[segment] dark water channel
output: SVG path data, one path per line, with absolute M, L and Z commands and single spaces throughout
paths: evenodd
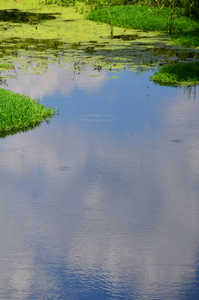
M 59 110 L 59 115 L 51 119 L 50 124 L 43 124 L 34 130 L 0 139 L 0 254 L 0 299 L 131 299 L 181 299 L 199 299 L 199 124 L 199 108 L 198 87 L 190 88 L 161 87 L 149 81 L 150 72 L 139 73 L 122 70 L 116 73 L 105 70 L 85 69 L 83 73 L 77 74 L 70 70 L 70 64 L 63 68 L 51 64 L 50 68 L 40 75 L 23 74 L 14 79 L 8 79 L 6 88 L 38 98 L 48 106 L 56 106 Z
M 45 13 L 39 13 L 23 12 L 17 9 L 9 9 L 5 10 L 0 10 L 0 21 L 3 22 L 23 23 L 37 24 L 43 20 L 47 20 L 56 19 L 55 14 Z

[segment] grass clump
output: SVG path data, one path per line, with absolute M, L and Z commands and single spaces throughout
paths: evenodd
M 195 62 L 191 63 L 180 63 L 172 65 L 164 66 L 160 69 L 160 71 L 151 76 L 150 79 L 156 82 L 163 84 L 190 84 L 194 84 L 199 83 L 199 62 Z
M 44 105 L 39 103 L 39 101 L 35 99 L 31 99 L 30 97 L 23 95 L 18 94 L 4 89 L 0 89 L 0 132 L 5 131 L 22 130 L 28 127 L 34 126 L 40 124 L 43 120 L 47 121 L 50 117 L 56 113 L 55 109 L 45 107 Z

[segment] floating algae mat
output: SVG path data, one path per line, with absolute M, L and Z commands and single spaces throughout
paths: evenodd
M 13 73 L 1 73 L 1 77 L 12 76 L 16 76 L 22 72 L 32 72 L 38 74 L 46 68 L 47 68 L 49 63 L 57 62 L 61 65 L 68 62 L 79 62 L 86 64 L 92 65 L 96 68 L 118 69 L 126 67 L 132 70 L 142 68 L 157 67 L 162 61 L 171 63 L 190 59 L 189 55 L 185 54 L 191 50 L 171 44 L 169 35 L 153 32 L 145 32 L 115 27 L 113 29 L 113 38 L 111 38 L 111 29 L 109 25 L 86 20 L 86 15 L 90 8 L 82 3 L 78 3 L 74 6 L 66 7 L 54 5 L 45 5 L 41 1 L 37 0 L 18 2 L 11 0 L 6 1 L 0 0 L 1 9 L 0 26 L 1 33 L 0 38 L 0 55 L 1 59 L 16 66 Z M 196 61 L 199 57 L 199 50 L 196 50 L 191 59 Z

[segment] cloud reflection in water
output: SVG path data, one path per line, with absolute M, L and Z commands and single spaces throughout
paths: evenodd
M 32 132 L 21 134 L 1 140 L 0 195 L 1 217 L 0 216 L 1 260 L 0 285 L 1 297 L 20 299 L 66 299 L 93 299 L 187 299 L 187 295 L 197 282 L 198 262 L 199 225 L 198 182 L 198 121 L 198 102 L 190 103 L 181 98 L 182 90 L 175 94 L 175 101 L 162 101 L 160 107 L 152 113 L 161 115 L 161 125 L 155 129 L 151 126 L 141 137 L 126 126 L 126 139 L 122 138 L 119 131 L 113 135 L 108 124 L 101 128 L 101 122 L 88 122 L 83 126 L 81 120 L 77 120 L 70 124 L 65 121 L 42 127 Z M 151 95 L 155 98 L 160 88 L 153 86 Z M 172 143 L 171 139 L 179 137 L 183 139 L 183 143 Z M 117 114 L 117 123 L 125 116 Z

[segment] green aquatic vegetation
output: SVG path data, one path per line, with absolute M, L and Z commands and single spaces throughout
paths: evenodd
M 37 48 L 41 49 L 40 42 L 44 45 L 45 39 L 47 44 L 49 40 L 57 41 L 58 46 L 61 43 L 68 44 L 83 43 L 87 43 L 91 41 L 96 41 L 109 44 L 113 44 L 113 41 L 110 40 L 110 18 L 108 15 L 108 24 L 98 23 L 86 19 L 86 15 L 90 10 L 89 6 L 82 3 L 76 3 L 75 7 L 71 6 L 69 7 L 59 6 L 55 4 L 44 5 L 40 0 L 21 1 L 18 3 L 12 0 L 0 0 L 1 9 L 12 10 L 18 9 L 21 12 L 30 12 L 33 14 L 49 14 L 55 16 L 55 19 L 45 20 L 42 21 L 38 24 L 0 22 L 4 29 L 3 33 L 0 37 L 0 41 L 13 40 L 12 47 L 20 47 L 21 40 L 28 41 L 31 43 L 31 39 L 35 41 L 35 44 L 37 39 Z M 114 26 L 114 35 L 118 36 L 124 34 L 124 28 Z M 125 35 L 131 35 L 136 34 L 132 29 L 125 29 Z M 150 39 L 157 36 L 157 33 L 151 33 L 147 33 L 147 37 Z M 84 9 L 84 14 L 80 14 L 78 11 L 78 7 L 82 8 L 83 5 Z M 139 31 L 139 35 L 143 36 L 143 34 Z M 16 40 L 17 45 L 13 46 Z M 118 40 L 117 44 L 121 44 Z M 115 40 L 114 44 L 116 44 Z
M 156 42 L 157 33 L 153 32 L 144 33 L 129 29 L 114 27 L 114 34 L 113 39 L 110 39 L 110 24 L 101 24 L 87 20 L 85 20 L 85 16 L 78 13 L 75 7 L 63 7 L 52 4 L 44 5 L 38 0 L 25 1 L 18 3 L 9 0 L 7 1 L 0 0 L 0 4 L 3 9 L 17 9 L 24 12 L 29 10 L 33 13 L 49 13 L 55 15 L 56 19 L 47 20 L 35 25 L 28 23 L 17 23 L 1 22 L 5 29 L 3 33 L 0 37 L 1 46 L 0 53 L 5 60 L 16 65 L 15 76 L 21 72 L 34 72 L 38 73 L 49 66 L 50 62 L 67 62 L 72 63 L 77 60 L 94 66 L 100 57 L 106 58 L 101 62 L 101 66 L 109 69 L 116 63 L 118 68 L 124 67 L 125 61 L 134 65 L 142 63 L 139 54 L 139 61 L 136 53 L 140 47 L 136 45 L 132 48 L 130 42 L 139 38 L 139 43 L 146 44 L 146 48 L 151 43 Z M 133 49 L 133 57 L 128 58 L 129 54 Z M 80 2 L 80 6 L 84 5 L 86 10 L 88 6 Z M 159 40 L 166 37 L 158 35 Z M 79 6 L 78 2 L 75 6 Z
M 65 6 L 67 7 L 71 5 L 75 5 L 75 2 L 77 1 L 73 0 L 40 0 L 40 3 L 42 3 L 46 5 L 56 4 L 58 5 Z
M 158 8 L 160 11 L 163 7 L 167 7 L 178 8 L 178 7 L 183 8 L 183 9 L 186 15 L 189 16 L 197 18 L 199 17 L 199 4 L 198 0 L 87 0 L 87 3 L 91 4 L 91 6 L 95 9 L 100 9 L 105 7 L 106 6 L 116 6 L 131 5 L 140 4 L 146 6 L 152 6 Z M 53 0 L 55 1 L 61 1 L 59 0 Z M 53 1 L 52 0 L 48 0 L 51 1 Z
M 199 82 L 199 62 L 194 62 L 192 63 L 179 63 L 171 65 L 163 66 L 160 70 L 160 71 L 151 76 L 150 79 L 156 82 L 163 84 L 198 84 Z
M 17 3 L 13 1 L 6 1 L 0 0 L 1 9 L 12 10 L 17 10 L 21 13 L 30 11 L 36 15 L 47 14 L 52 15 L 56 17 L 55 19 L 45 20 L 41 21 L 39 24 L 21 23 L 13 23 L 12 27 L 9 22 L 1 22 L 4 31 L 0 38 L 0 42 L 3 39 L 18 39 L 16 38 L 28 39 L 43 40 L 42 41 L 51 39 L 55 41 L 67 43 L 83 42 L 87 42 L 93 40 L 103 40 L 104 37 L 109 38 L 109 26 L 104 24 L 100 24 L 100 25 L 85 19 L 85 15 L 89 9 L 89 6 L 86 6 L 82 3 L 76 4 L 76 8 L 72 6 L 68 7 L 64 7 L 53 4 L 49 5 L 45 5 L 36 0 L 25 1 L 20 3 Z M 77 13 L 77 7 L 80 7 L 85 6 L 84 14 Z M 121 28 L 116 31 L 121 34 L 122 30 Z
M 99 23 L 84 19 L 86 18 L 85 12 L 89 10 L 89 5 L 76 2 L 76 6 L 65 7 L 56 5 L 54 0 L 44 6 L 44 1 L 40 0 L 19 1 L 20 3 L 10 0 L 5 1 L 0 0 L 1 9 L 17 9 L 23 12 L 30 12 L 33 14 L 50 14 L 57 17 L 49 20 L 42 20 L 39 24 L 0 22 L 4 29 L 3 33 L 0 37 L 1 46 L 0 53 L 3 62 L 14 64 L 16 68 L 2 75 L 5 80 L 9 76 L 16 76 L 25 72 L 39 74 L 45 70 L 53 63 L 60 65 L 67 63 L 76 64 L 74 63 L 80 61 L 90 67 L 100 66 L 100 68 L 112 69 L 113 68 L 119 69 L 125 67 L 133 69 L 140 67 L 148 68 L 155 67 L 160 59 L 156 49 L 166 50 L 161 54 L 165 60 L 171 56 L 179 57 L 179 51 L 175 48 L 175 53 L 167 55 L 170 46 L 172 49 L 176 46 L 171 45 L 171 38 L 168 34 L 151 31 L 143 32 L 139 30 L 122 28 L 114 26 L 114 33 L 113 30 L 113 24 L 110 24 L 110 15 L 113 19 L 112 11 L 109 15 L 106 7 L 106 12 L 108 16 L 108 24 Z M 84 6 L 84 14 L 79 14 L 77 8 Z M 111 34 L 110 25 L 112 29 L 112 39 Z M 81 72 L 85 71 L 81 67 Z
M 56 112 L 56 109 L 49 108 L 38 102 L 40 101 L 31 98 L 27 96 L 18 94 L 4 89 L 0 89 L 0 132 L 4 131 L 9 132 L 13 130 L 20 130 L 32 126 L 40 124 L 44 120 L 48 121 Z
M 110 7 L 109 9 L 111 16 L 113 25 L 116 26 L 127 28 L 156 31 L 177 32 L 199 29 L 199 22 L 196 20 L 191 20 L 190 18 L 183 16 L 183 11 L 179 9 L 174 10 L 164 6 L 161 10 L 155 7 L 143 6 L 136 6 L 128 5 L 126 6 L 120 6 Z M 106 23 L 110 23 L 110 18 L 107 9 L 103 8 L 104 9 L 93 11 L 89 13 L 88 18 L 90 20 Z
M 8 70 L 13 68 L 14 66 L 10 63 L 0 63 L 0 70 Z
M 184 32 L 176 34 L 172 36 L 172 40 L 177 44 L 188 46 L 197 47 L 199 46 L 199 29 L 194 29 L 196 30 Z

